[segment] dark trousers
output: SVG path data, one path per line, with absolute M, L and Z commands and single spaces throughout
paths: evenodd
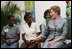
M 63 47 L 64 48 L 71 48 L 71 43 L 68 44 Z
M 23 42 L 20 47 L 21 48 L 38 48 L 37 44 L 38 45 L 37 43 L 28 44 L 25 42 Z

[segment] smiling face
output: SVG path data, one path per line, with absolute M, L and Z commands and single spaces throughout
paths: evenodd
M 50 9 L 46 9 L 48 10 L 45 10 L 44 14 L 44 18 L 47 19 L 51 18 L 50 11 Z
M 28 24 L 29 23 L 32 23 L 33 21 L 33 16 L 30 14 L 27 19 Z
M 52 9 L 50 12 L 50 16 L 51 14 L 52 18 L 56 18 L 57 14 L 58 15 L 56 11 L 55 13 Z
M 50 14 L 52 17 L 53 18 L 58 18 L 56 17 L 60 16 L 60 7 L 56 5 L 55 5 L 51 7 L 50 10 Z
M 51 13 L 47 13 L 45 17 L 46 17 L 46 19 L 53 17 L 49 14 Z

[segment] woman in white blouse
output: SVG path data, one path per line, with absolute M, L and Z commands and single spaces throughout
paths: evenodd
M 40 31 L 39 26 L 34 22 L 33 21 L 33 17 L 31 13 L 29 12 L 27 12 L 26 14 L 25 12 L 24 19 L 26 23 L 25 23 L 22 31 L 23 33 L 22 32 L 22 37 L 23 41 L 24 41 L 20 47 L 21 48 L 35 48 L 36 47 L 36 43 L 38 42 L 32 42 L 31 40 L 36 38 L 37 37 L 37 33 L 41 32 Z

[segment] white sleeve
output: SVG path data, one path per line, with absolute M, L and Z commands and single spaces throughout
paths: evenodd
M 24 25 L 21 25 L 20 30 L 22 35 L 23 34 L 25 33 L 24 30 Z

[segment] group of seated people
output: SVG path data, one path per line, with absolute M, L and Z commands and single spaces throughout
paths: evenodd
M 70 48 L 71 47 L 71 43 L 70 42 L 68 46 L 66 45 L 65 47 L 65 43 L 64 43 L 67 32 L 67 28 L 68 24 L 67 26 L 67 20 L 63 18 L 60 17 L 60 7 L 56 5 L 54 6 L 53 6 L 49 9 L 47 9 L 44 13 L 44 17 L 45 19 L 49 19 L 49 21 L 48 21 L 46 26 L 46 22 L 42 23 L 42 31 L 40 35 L 37 35 L 40 33 L 40 29 L 37 23 L 35 22 L 33 22 L 33 17 L 31 13 L 30 12 L 26 12 L 24 16 L 25 23 L 21 25 L 23 26 L 20 33 L 20 30 L 17 25 L 14 24 L 14 21 L 15 19 L 13 15 L 10 15 L 7 17 L 9 21 L 8 20 L 8 25 L 4 26 L 2 31 L 1 38 L 1 39 L 3 43 L 1 46 L 1 48 L 35 48 L 39 47 L 37 45 L 39 40 L 42 40 L 44 38 L 48 38 L 46 39 L 42 47 L 43 48 Z M 23 42 L 20 47 L 19 46 L 19 44 L 20 34 L 22 31 L 22 38 Z M 45 36 L 48 34 L 49 34 L 48 37 Z

